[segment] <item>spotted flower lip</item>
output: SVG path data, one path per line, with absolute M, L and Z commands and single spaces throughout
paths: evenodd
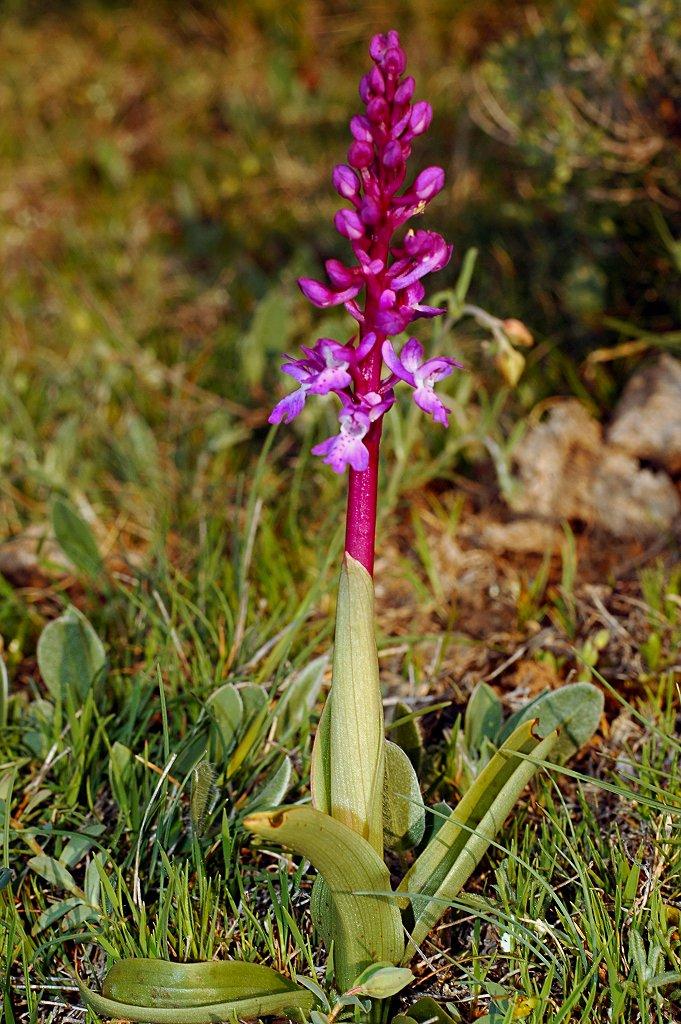
M 389 340 L 383 343 L 382 354 L 386 364 L 395 376 L 414 387 L 414 401 L 423 410 L 432 416 L 435 421 L 447 426 L 449 413 L 434 391 L 434 385 L 451 374 L 455 367 L 463 368 L 458 361 L 450 357 L 436 357 L 424 361 L 424 349 L 417 339 L 412 337 L 405 343 L 399 357 Z
M 341 395 L 343 406 L 339 414 L 340 432 L 334 435 L 312 448 L 312 453 L 323 457 L 323 461 L 337 473 L 341 473 L 348 467 L 360 472 L 366 470 L 369 462 L 369 451 L 363 441 L 373 422 L 382 417 L 394 402 L 394 396 L 391 390 L 385 396 L 374 392 L 367 392 L 355 405 L 346 395 Z

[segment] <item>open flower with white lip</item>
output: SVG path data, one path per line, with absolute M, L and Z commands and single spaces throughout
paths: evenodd
M 312 453 L 324 457 L 324 462 L 330 466 L 335 472 L 342 473 L 348 465 L 358 471 L 366 470 L 369 459 L 369 452 L 363 441 L 372 423 L 386 412 L 394 402 L 392 391 L 383 396 L 375 392 L 369 392 L 361 397 L 357 405 L 342 393 L 343 408 L 339 411 L 340 432 L 312 448 Z

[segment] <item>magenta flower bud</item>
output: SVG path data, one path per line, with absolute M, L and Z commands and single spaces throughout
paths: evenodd
M 384 34 L 376 34 L 371 40 L 369 48 L 369 53 L 372 59 L 378 63 L 381 61 L 389 44 L 387 36 Z
M 359 95 L 362 102 L 366 104 L 372 97 L 372 91 L 370 81 L 370 74 L 365 74 L 361 79 L 359 85 Z
M 373 136 L 370 123 L 365 116 L 355 115 L 350 122 L 350 130 L 355 140 L 359 142 L 373 143 Z
M 391 129 L 390 133 L 393 139 L 399 138 L 405 130 L 409 124 L 411 115 L 411 111 L 408 109 L 406 114 L 395 122 Z
M 395 168 L 401 163 L 403 158 L 402 147 L 396 140 L 391 140 L 386 146 L 383 153 L 382 160 L 383 164 L 389 168 Z
M 444 186 L 445 178 L 443 169 L 437 166 L 433 166 L 426 169 L 417 176 L 413 186 L 413 191 L 419 200 L 424 201 L 428 201 L 440 192 Z
M 410 132 L 412 137 L 422 134 L 427 130 L 432 120 L 432 106 L 426 101 L 420 101 L 413 106 L 410 119 Z
M 330 259 L 325 262 L 325 268 L 328 276 L 334 286 L 342 289 L 350 287 L 355 283 L 358 271 L 347 267 L 339 261 L 334 259 Z
M 365 227 L 360 218 L 355 212 L 346 209 L 342 209 L 335 214 L 334 223 L 337 231 L 345 237 L 351 240 L 357 240 L 363 237 L 365 233 Z
M 381 211 L 379 204 L 372 198 L 366 196 L 360 208 L 360 217 L 364 224 L 369 225 L 375 225 L 380 221 Z
M 305 278 L 300 278 L 297 283 L 304 295 L 315 305 L 322 308 L 339 305 L 354 298 L 362 287 L 361 283 L 351 282 L 349 287 L 342 291 L 338 292 L 313 279 Z
M 382 62 L 382 66 L 385 70 L 387 74 L 393 77 L 397 77 L 402 74 L 406 67 L 406 57 L 403 50 L 399 47 L 390 47 L 386 52 Z
M 395 103 L 400 105 L 402 104 L 409 103 L 413 95 L 415 87 L 415 81 L 412 76 L 408 76 L 398 87 L 395 92 L 394 99 Z
M 385 94 L 385 82 L 381 71 L 378 67 L 374 67 L 369 74 L 368 77 L 369 84 L 372 91 L 376 96 Z
M 383 97 L 378 97 L 370 101 L 367 105 L 367 116 L 372 124 L 386 123 L 388 114 L 388 105 L 386 101 Z
M 374 156 L 374 151 L 373 146 L 367 142 L 354 141 L 350 146 L 348 150 L 348 163 L 359 170 L 367 167 L 372 163 Z
M 357 195 L 359 191 L 360 183 L 354 171 L 349 167 L 345 165 L 337 165 L 332 172 L 332 179 L 334 187 L 341 197 L 347 199 L 354 199 Z

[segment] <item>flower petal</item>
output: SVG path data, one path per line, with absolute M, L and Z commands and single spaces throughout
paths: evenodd
M 275 424 L 280 423 L 282 420 L 286 423 L 291 423 L 301 412 L 305 403 L 307 388 L 301 387 L 281 400 L 273 409 L 268 419 L 268 423 Z
M 413 373 L 405 367 L 402 361 L 398 356 L 391 342 L 386 340 L 383 344 L 382 349 L 383 358 L 387 366 L 395 376 L 415 387 L 415 381 Z
M 342 367 L 330 367 L 317 374 L 311 382 L 308 389 L 310 393 L 322 395 L 334 391 L 341 391 L 352 383 L 352 379 L 346 369 Z
M 448 426 L 448 422 L 449 412 L 432 389 L 424 386 L 422 387 L 417 387 L 413 396 L 415 402 L 421 409 L 432 416 L 435 422 Z

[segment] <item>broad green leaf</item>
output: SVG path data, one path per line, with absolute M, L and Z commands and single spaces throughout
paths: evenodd
M 233 684 L 225 684 L 212 694 L 208 700 L 206 706 L 212 715 L 222 745 L 223 753 L 226 756 L 234 745 L 237 735 L 242 723 L 244 711 L 243 703 L 240 693 Z
M 434 865 L 430 875 L 424 874 L 425 863 L 418 858 L 398 889 L 411 895 L 414 919 L 406 960 L 410 958 L 465 884 L 526 786 L 537 770 L 537 766 L 527 759 L 513 756 L 514 750 L 546 761 L 556 744 L 558 735 L 555 731 L 540 741 L 532 736 L 532 723 L 524 723 L 509 739 L 508 744 L 497 753 L 476 780 L 435 837 L 423 852 Z M 505 772 L 496 758 L 506 759 Z M 523 731 L 529 726 L 529 737 L 523 741 Z M 493 765 L 495 771 L 485 775 Z
M 410 850 L 419 845 L 425 833 L 425 811 L 418 778 L 409 757 L 400 747 L 389 741 L 385 742 L 385 763 L 383 809 L 384 842 L 387 848 L 398 851 Z
M 484 683 L 479 683 L 475 688 L 468 702 L 464 719 L 464 737 L 469 752 L 477 753 L 480 749 L 485 738 L 494 740 L 500 730 L 502 719 L 502 704 L 492 688 Z
M 40 672 L 49 691 L 57 699 L 64 697 L 67 692 L 83 701 L 95 678 L 100 675 L 106 663 L 105 651 L 101 641 L 85 616 L 74 607 L 70 607 L 63 615 L 46 626 L 38 640 L 37 657 Z
M 406 753 L 415 769 L 418 773 L 423 755 L 423 739 L 420 723 L 407 704 L 399 702 L 395 705 L 393 717 L 389 732 L 391 740 Z
M 52 504 L 51 516 L 53 529 L 57 542 L 69 559 L 77 569 L 89 576 L 96 577 L 102 572 L 103 564 L 97 544 L 88 523 L 84 520 L 71 502 L 62 497 L 57 497 Z
M 374 626 L 374 591 L 372 577 L 359 562 L 346 554 L 341 571 L 338 596 L 331 696 L 333 711 L 329 719 L 330 742 L 330 799 L 332 816 L 365 838 L 381 856 L 383 848 L 383 828 L 382 811 L 384 764 L 384 723 Z
M 391 889 L 389 873 L 381 858 L 367 841 L 340 822 L 308 806 L 283 808 L 271 814 L 263 813 L 247 816 L 243 826 L 256 834 L 287 847 L 308 859 L 323 878 L 333 898 L 334 912 L 334 961 L 336 981 L 341 990 L 346 990 L 361 971 L 370 964 L 383 961 L 395 964 L 401 959 L 404 948 L 403 932 L 400 914 Z
M 579 750 L 593 735 L 597 730 L 604 707 L 604 695 L 600 689 L 585 681 L 564 686 L 556 690 L 542 694 L 521 711 L 517 719 L 517 724 L 532 719 L 537 719 L 536 732 L 543 737 L 555 729 L 560 729 L 560 736 L 552 755 L 554 760 L 563 762 Z
M 413 972 L 407 968 L 394 966 L 389 963 L 377 963 L 365 968 L 355 980 L 349 991 L 353 994 L 378 999 L 387 999 L 397 994 L 414 980 Z
M 290 786 L 292 770 L 292 764 L 289 756 L 284 756 L 278 768 L 258 793 L 253 801 L 248 806 L 249 814 L 261 809 L 272 809 L 280 805 Z
M 46 855 L 38 855 L 28 860 L 28 867 L 41 877 L 56 887 L 69 891 L 77 895 L 82 895 L 71 873 L 65 866 L 55 859 Z
M 155 1024 L 204 1024 L 237 1018 L 249 1019 L 298 1011 L 308 1013 L 314 1005 L 313 994 L 289 981 L 271 969 L 262 965 L 237 962 L 212 962 L 189 964 L 178 964 L 165 961 L 140 958 L 119 961 L 111 969 L 105 980 L 101 995 L 92 992 L 79 981 L 79 985 L 84 1001 L 99 1015 Z

